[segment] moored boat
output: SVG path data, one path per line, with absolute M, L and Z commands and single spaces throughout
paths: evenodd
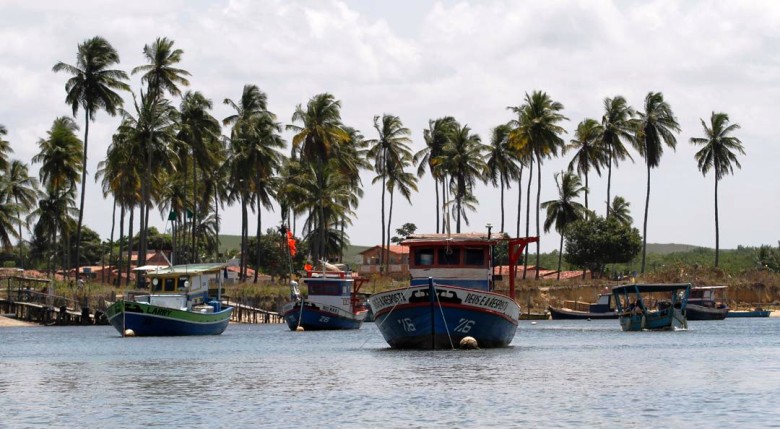
M 514 299 L 514 284 L 517 261 L 527 243 L 538 241 L 538 237 L 507 239 L 493 238 L 489 234 L 445 234 L 411 235 L 400 243 L 409 247 L 410 286 L 373 294 L 368 301 L 373 311 L 376 325 L 391 348 L 408 349 L 448 349 L 457 347 L 462 339 L 472 336 L 476 341 L 479 348 L 504 347 L 510 344 L 516 332 L 521 309 Z M 501 241 L 507 241 L 509 246 L 509 296 L 496 293 L 492 265 L 494 247 Z
M 749 310 L 730 310 L 726 316 L 728 318 L 736 318 L 759 317 L 770 317 L 771 310 L 765 310 L 759 307 Z
M 353 277 L 347 265 L 323 263 L 320 270 L 306 270 L 306 276 L 303 280 L 308 289 L 308 295 L 305 299 L 301 296 L 294 283 L 291 293 L 292 300 L 283 307 L 282 314 L 289 328 L 294 331 L 300 328 L 307 330 L 338 330 L 359 329 L 368 314 L 368 310 L 365 304 L 365 296 L 359 292 L 361 286 L 367 279 Z
M 548 309 L 553 320 L 563 320 L 578 319 L 582 320 L 593 319 L 617 319 L 618 317 L 612 298 L 612 293 L 603 293 L 599 295 L 596 303 L 579 303 L 572 301 L 564 301 L 564 306 L 560 307 L 549 306 Z M 579 306 L 585 305 L 586 310 L 580 310 Z M 575 308 L 566 307 L 570 305 Z
M 612 289 L 619 316 L 619 322 L 623 331 L 660 330 L 670 330 L 676 328 L 687 328 L 686 310 L 687 302 L 691 287 L 691 284 L 631 284 L 616 286 Z M 657 302 L 662 302 L 666 305 L 657 306 Z
M 220 300 L 224 264 L 191 264 L 167 267 L 147 272 L 147 277 L 151 280 L 149 292 L 118 300 L 108 307 L 106 314 L 110 324 L 122 335 L 147 336 L 220 335 L 228 325 L 233 308 L 229 306 L 223 306 Z M 217 297 L 209 297 L 209 286 L 212 282 L 217 284 Z
M 728 286 L 701 286 L 692 288 L 690 294 L 687 307 L 687 319 L 696 321 L 707 320 L 723 320 L 729 315 L 729 306 L 722 302 L 719 302 L 716 298 L 716 293 L 725 290 Z

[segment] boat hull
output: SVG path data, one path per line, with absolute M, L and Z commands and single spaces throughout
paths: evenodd
M 564 308 L 548 307 L 552 320 L 575 320 L 598 319 L 616 319 L 620 316 L 615 311 L 600 313 L 588 312 L 573 310 Z
M 709 307 L 691 303 L 689 302 L 686 308 L 686 315 L 688 320 L 700 321 L 709 320 L 724 320 L 728 315 L 729 311 L 729 307 L 721 308 Z
M 771 311 L 769 310 L 753 310 L 751 311 L 729 311 L 726 317 L 729 318 L 736 318 L 757 317 L 770 317 Z
M 283 317 L 290 330 L 296 331 L 299 326 L 306 330 L 351 330 L 360 328 L 367 314 L 365 310 L 357 313 L 349 314 L 342 314 L 330 311 L 327 311 L 327 306 L 306 302 L 302 312 L 300 304 L 296 303 L 288 303 L 283 310 Z
M 392 348 L 403 349 L 450 349 L 458 346 L 463 337 L 473 337 L 481 348 L 505 347 L 510 344 L 517 330 L 520 308 L 514 301 L 507 297 L 493 293 L 450 286 L 436 285 L 434 300 L 430 294 L 431 286 L 423 285 L 374 294 L 369 300 L 375 316 L 375 323 L 386 341 Z
M 131 329 L 135 336 L 176 336 L 199 335 L 220 335 L 228 325 L 233 308 L 228 307 L 218 312 L 208 313 L 201 313 L 167 308 L 144 303 L 119 300 L 110 306 L 106 312 L 109 322 L 120 334 L 125 335 L 126 330 Z
M 661 330 L 671 330 L 675 328 L 687 328 L 687 323 L 686 316 L 684 311 L 673 307 L 669 307 L 664 309 L 645 313 L 639 313 L 629 312 L 618 317 L 623 331 Z

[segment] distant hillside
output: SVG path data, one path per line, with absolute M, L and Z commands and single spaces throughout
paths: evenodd
M 702 246 L 696 246 L 692 245 L 671 243 L 667 244 L 649 243 L 647 245 L 647 254 L 658 254 L 663 255 L 673 253 L 678 253 L 687 252 L 703 248 Z

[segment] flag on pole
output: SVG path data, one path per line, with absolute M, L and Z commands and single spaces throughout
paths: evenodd
M 297 252 L 296 246 L 296 242 L 291 231 L 287 230 L 287 243 L 289 251 L 291 256 L 295 256 Z

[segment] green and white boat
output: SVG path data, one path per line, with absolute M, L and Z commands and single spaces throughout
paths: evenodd
M 147 272 L 147 277 L 151 280 L 149 293 L 135 295 L 128 299 L 121 299 L 112 304 L 106 312 L 109 321 L 121 335 L 148 336 L 213 335 L 220 335 L 227 327 L 233 308 L 221 304 L 221 292 L 226 264 L 190 264 L 162 268 Z M 217 297 L 209 297 L 209 287 L 212 283 L 217 285 Z

